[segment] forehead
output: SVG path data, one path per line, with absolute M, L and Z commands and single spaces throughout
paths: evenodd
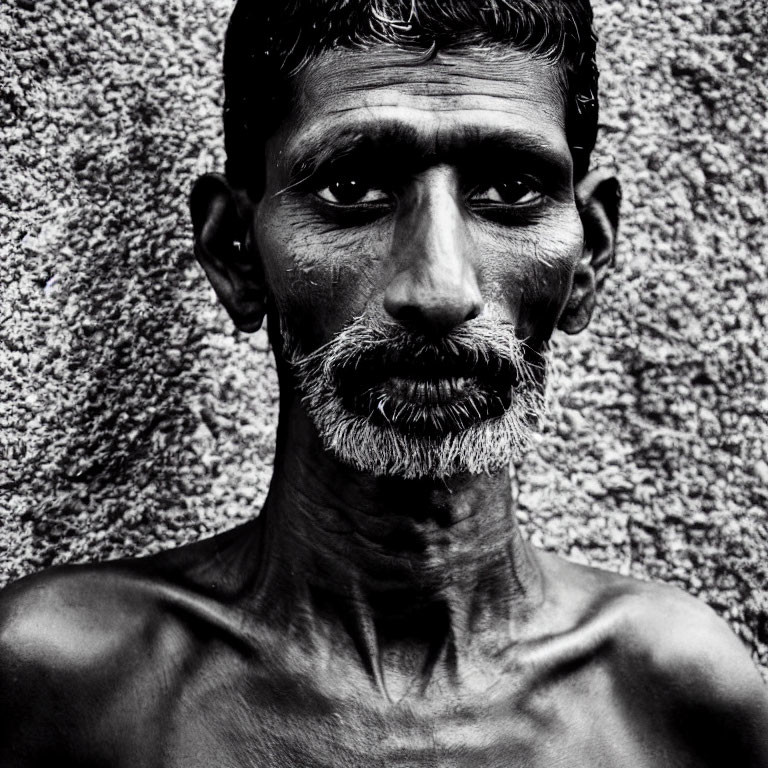
M 395 131 L 424 154 L 446 150 L 471 139 L 500 138 L 536 147 L 570 163 L 570 153 L 566 137 L 565 100 L 559 67 L 529 54 L 508 50 L 502 54 L 468 49 L 440 53 L 426 60 L 422 54 L 382 44 L 368 49 L 330 51 L 311 61 L 294 82 L 294 106 L 275 136 L 281 146 L 280 155 L 287 163 L 310 148 L 330 147 L 338 140 Z

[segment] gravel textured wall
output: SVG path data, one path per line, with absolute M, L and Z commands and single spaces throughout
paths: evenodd
M 234 333 L 192 257 L 185 198 L 196 173 L 221 167 L 219 58 L 229 0 L 5 0 L 0 8 L 0 425 L 0 578 L 3 582 L 55 563 L 155 551 L 227 528 L 258 511 L 269 477 L 276 411 L 276 386 L 265 336 Z M 624 219 L 618 262 L 592 327 L 578 338 L 558 338 L 553 404 L 545 431 L 520 469 L 520 518 L 533 541 L 574 559 L 680 585 L 713 605 L 754 649 L 755 658 L 768 668 L 768 350 L 768 294 L 766 228 L 768 100 L 768 31 L 763 3 L 730 1 L 653 0 L 599 1 L 595 7 L 602 44 L 603 117 L 598 157 L 617 165 L 625 187 Z

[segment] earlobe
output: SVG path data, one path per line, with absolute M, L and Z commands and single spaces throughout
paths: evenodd
M 249 223 L 239 209 L 236 194 L 224 177 L 218 174 L 206 174 L 195 182 L 190 198 L 190 210 L 194 233 L 195 255 L 205 272 L 217 296 L 230 315 L 237 328 L 245 332 L 256 331 L 261 327 L 265 312 L 265 284 L 259 256 L 247 235 Z
M 575 270 L 569 297 L 558 321 L 558 328 L 569 334 L 577 333 L 584 329 L 590 321 L 596 302 L 596 294 L 614 261 L 615 243 L 618 224 L 621 193 L 620 185 L 612 170 L 601 168 L 589 172 L 576 186 L 576 199 L 584 230 L 584 250 Z

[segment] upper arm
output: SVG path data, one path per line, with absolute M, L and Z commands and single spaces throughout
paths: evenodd
M 712 614 L 708 621 L 704 621 L 700 632 L 692 643 L 691 658 L 687 664 L 680 660 L 680 672 L 692 681 L 689 711 L 691 737 L 700 741 L 704 748 L 716 756 L 716 765 L 729 766 L 738 765 L 747 768 L 768 768 L 768 692 L 761 676 L 741 642 L 718 616 Z
M 45 650 L 46 612 L 40 607 L 34 580 L 23 580 L 0 593 L 0 764 L 5 768 L 30 768 L 43 762 L 47 749 L 59 747 L 59 725 L 50 715 L 51 711 L 62 708 L 63 701 L 58 701 L 55 669 L 48 667 Z
M 5 768 L 30 768 L 37 765 L 62 764 L 68 754 L 75 763 L 98 750 L 115 702 L 125 700 L 121 694 L 133 671 L 134 659 L 145 657 L 146 620 L 139 606 L 132 603 L 130 590 L 109 571 L 94 571 L 73 567 L 52 570 L 20 581 L 0 593 L 0 767 Z
M 704 603 L 672 588 L 657 588 L 637 619 L 640 627 L 635 642 L 642 658 L 646 679 L 654 691 L 656 701 L 668 711 L 671 731 L 698 754 L 704 765 L 747 768 L 768 768 L 768 690 L 744 646 L 723 620 Z

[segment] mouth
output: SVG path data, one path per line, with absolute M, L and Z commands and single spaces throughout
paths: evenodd
M 443 435 L 447 432 L 460 432 L 484 420 L 500 416 L 512 406 L 514 389 L 518 382 L 515 367 L 502 361 L 473 361 L 472 366 L 442 359 L 404 360 L 381 360 L 364 364 L 358 361 L 356 367 L 343 369 L 338 374 L 336 385 L 346 407 L 376 423 L 389 426 L 409 434 L 429 436 Z

